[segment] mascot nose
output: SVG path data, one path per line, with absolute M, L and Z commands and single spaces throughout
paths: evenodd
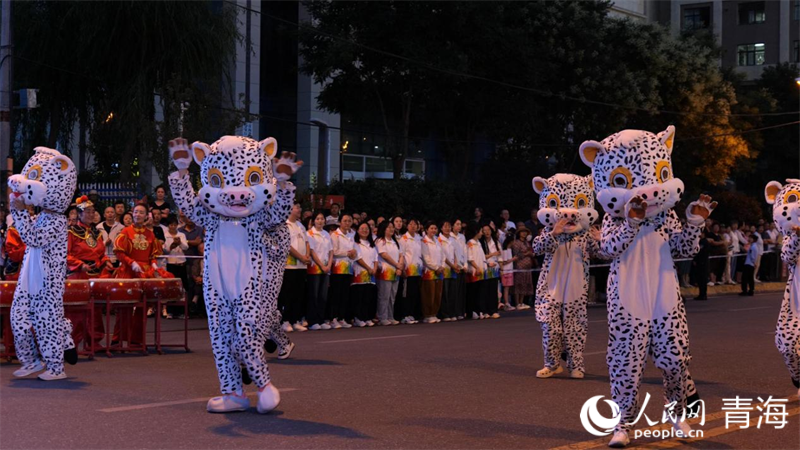
M 239 202 L 247 200 L 249 201 L 251 197 L 251 193 L 247 190 L 241 189 L 237 189 L 233 190 L 230 190 L 224 193 L 223 192 L 223 197 L 229 201 L 234 202 Z
M 643 200 L 648 201 L 654 201 L 659 200 L 664 197 L 665 191 L 657 186 L 645 186 L 639 189 L 637 193 Z

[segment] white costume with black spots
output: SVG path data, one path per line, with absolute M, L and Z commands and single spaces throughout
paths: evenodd
M 583 354 L 587 332 L 587 307 L 590 258 L 598 254 L 598 242 L 588 231 L 599 215 L 594 208 L 593 193 L 590 177 L 581 177 L 570 174 L 557 174 L 547 179 L 536 177 L 532 180 L 534 189 L 540 196 L 538 219 L 546 228 L 533 242 L 534 253 L 546 255 L 537 286 L 535 307 L 536 317 L 542 328 L 545 367 L 552 370 L 558 368 L 562 352 L 566 352 L 568 368 L 585 373 Z M 562 219 L 568 220 L 564 232 L 556 236 L 552 234 L 554 225 Z
M 671 155 L 674 137 L 674 126 L 657 135 L 646 131 L 625 130 L 608 137 L 600 143 L 593 141 L 584 142 L 580 148 L 581 159 L 592 169 L 596 195 L 606 212 L 602 228 L 601 252 L 612 260 L 607 289 L 609 343 L 607 356 L 613 399 L 620 407 L 622 416 L 616 431 L 629 431 L 639 411 L 637 397 L 646 359 L 649 355 L 662 372 L 666 403 L 674 402 L 679 416 L 688 403 L 692 404 L 697 395 L 688 367 L 690 361 L 688 327 L 673 258 L 692 257 L 699 249 L 699 238 L 704 222 L 704 217 L 690 213 L 693 207 L 714 207 L 694 201 L 687 209 L 687 225 L 682 227 L 673 209 L 685 190 L 682 181 L 672 176 Z M 648 203 L 643 221 L 632 218 L 628 214 L 633 204 L 629 202 L 636 195 Z
M 800 258 L 800 237 L 794 232 L 793 227 L 800 227 L 800 179 L 787 179 L 787 184 L 783 186 L 775 180 L 768 183 L 765 189 L 765 196 L 768 203 L 773 205 L 773 219 L 781 233 L 784 234 L 781 258 L 788 266 L 789 275 L 776 327 L 775 344 L 782 355 L 794 385 L 800 396 L 800 279 L 798 259 Z
M 41 207 L 42 211 L 33 218 L 26 209 L 11 209 L 15 226 L 27 247 L 12 305 L 11 318 L 17 356 L 24 367 L 36 363 L 39 358 L 39 353 L 49 372 L 56 376 L 64 372 L 64 350 L 75 347 L 71 337 L 72 325 L 64 316 L 63 296 L 67 267 L 67 220 L 63 213 L 69 205 L 76 186 L 77 176 L 74 165 L 70 159 L 57 151 L 43 147 L 37 147 L 33 156 L 25 165 L 21 174 L 12 176 L 8 182 L 11 191 L 10 199 L 21 198 L 26 205 Z
M 283 348 L 288 341 L 280 327 L 280 315 L 277 310 L 277 300 L 289 243 L 285 224 L 293 204 L 294 187 L 290 182 L 281 190 L 274 175 L 272 158 L 277 154 L 277 144 L 272 137 L 259 142 L 246 137 L 224 136 L 210 146 L 197 142 L 191 145 L 191 152 L 201 169 L 202 188 L 196 196 L 187 175 L 181 176 L 179 171 L 170 175 L 169 180 L 173 196 L 179 208 L 196 223 L 205 228 L 204 289 L 212 346 L 223 395 L 242 391 L 242 377 L 240 365 L 244 365 L 253 381 L 261 389 L 271 381 L 264 355 L 265 340 L 271 338 Z

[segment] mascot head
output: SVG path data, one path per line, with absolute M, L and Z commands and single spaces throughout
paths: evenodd
M 591 177 L 582 177 L 571 174 L 556 174 L 549 178 L 534 177 L 532 181 L 534 191 L 540 195 L 538 217 L 539 221 L 550 229 L 562 218 L 568 220 L 564 232 L 570 234 L 586 230 L 597 220 L 598 214 L 594 207 L 594 200 Z
M 234 136 L 224 136 L 210 146 L 201 142 L 195 142 L 190 147 L 195 161 L 201 166 L 201 175 L 202 187 L 199 192 L 199 196 L 204 206 L 212 212 L 223 216 L 239 218 L 250 216 L 260 211 L 273 201 L 276 191 L 275 181 L 272 168 L 272 160 L 278 152 L 276 139 L 272 138 L 256 141 L 248 137 Z
M 68 207 L 76 188 L 77 173 L 72 160 L 56 150 L 44 147 L 36 147 L 34 154 L 24 167 L 21 174 L 13 175 L 8 181 L 12 198 L 16 197 L 21 198 L 26 205 L 51 210 L 55 212 L 63 213 Z
M 772 181 L 767 184 L 765 188 L 765 197 L 767 203 L 773 205 L 773 220 L 780 231 L 784 234 L 789 234 L 794 226 L 800 227 L 800 179 L 786 179 L 786 186 L 776 181 Z
M 684 186 L 681 180 L 673 177 L 671 158 L 674 140 L 675 128 L 670 125 L 666 130 L 658 134 L 637 130 L 623 130 L 606 138 L 601 142 L 587 141 L 580 145 L 580 156 L 584 163 L 592 169 L 594 187 L 598 200 L 607 214 L 616 217 L 624 217 L 625 206 L 630 198 L 638 195 L 647 202 L 646 218 L 651 218 L 671 209 L 680 199 L 684 191 Z

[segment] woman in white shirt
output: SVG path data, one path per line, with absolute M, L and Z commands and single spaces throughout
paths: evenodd
M 398 295 L 397 315 L 403 318 L 400 323 L 409 324 L 413 324 L 417 323 L 415 315 L 422 311 L 420 301 L 422 273 L 423 268 L 421 236 L 418 233 L 420 225 L 418 220 L 414 219 L 409 219 L 407 226 L 407 231 L 400 240 L 400 248 L 405 260 L 404 283 L 402 290 Z
M 443 282 L 443 277 L 445 265 L 443 252 L 437 238 L 438 228 L 434 222 L 430 221 L 426 223 L 424 230 L 425 234 L 421 242 L 421 250 L 424 266 L 423 274 L 421 284 L 421 304 L 424 323 L 436 323 L 441 321 L 437 318 L 441 304 Z
M 354 317 L 353 324 L 358 327 L 374 326 L 372 319 L 375 315 L 377 297 L 376 276 L 378 269 L 378 254 L 372 236 L 370 225 L 364 222 L 358 226 L 354 240 L 357 255 L 354 267 L 353 283 L 350 288 L 352 309 L 350 314 Z
M 486 260 L 484 251 L 479 241 L 482 235 L 481 227 L 473 222 L 466 225 L 465 236 L 469 238 L 467 242 L 467 258 L 469 266 L 467 274 L 466 301 L 466 314 L 473 319 L 483 319 L 489 316 L 483 312 L 484 303 L 483 299 L 486 295 L 486 283 L 485 279 L 486 271 Z
M 333 264 L 330 279 L 330 288 L 328 298 L 328 305 L 330 325 L 335 329 L 352 327 L 348 322 L 350 296 L 350 289 L 353 273 L 353 262 L 357 256 L 354 243 L 351 237 L 353 220 L 351 214 L 343 214 L 340 218 L 340 227 L 331 233 L 333 248 Z
M 314 213 L 312 219 L 313 227 L 310 227 L 307 233 L 307 237 L 310 250 L 311 260 L 307 268 L 307 293 L 308 301 L 306 318 L 311 330 L 328 330 L 332 328 L 324 322 L 325 316 L 325 308 L 327 300 L 329 276 L 333 262 L 333 246 L 330 235 L 323 228 L 325 224 L 325 214 L 319 211 Z
M 501 249 L 496 236 L 496 231 L 489 225 L 483 225 L 482 230 L 481 244 L 485 253 L 487 266 L 486 278 L 487 284 L 487 291 L 485 299 L 485 308 L 482 310 L 491 317 L 495 319 L 501 317 L 497 314 L 498 306 L 498 289 L 500 273 L 499 258 L 501 254 Z
M 379 255 L 379 263 L 380 269 L 377 281 L 378 291 L 378 299 L 377 316 L 381 325 L 396 325 L 400 323 L 394 319 L 394 305 L 397 293 L 400 275 L 404 269 L 404 259 L 397 241 L 394 236 L 395 230 L 391 221 L 384 221 L 378 227 L 378 234 L 379 238 L 376 244 L 377 251 Z
M 457 290 L 455 296 L 456 305 L 455 307 L 458 320 L 463 320 L 466 315 L 466 301 L 467 271 L 469 268 L 467 257 L 467 248 L 465 235 L 462 233 L 463 221 L 454 219 L 451 239 L 453 242 L 456 264 L 461 267 L 461 272 L 456 284 Z
M 453 321 L 457 320 L 458 314 L 456 296 L 458 292 L 458 284 L 459 278 L 464 278 L 461 274 L 461 267 L 457 264 L 455 247 L 457 246 L 455 239 L 451 233 L 452 229 L 450 221 L 445 221 L 441 222 L 440 233 L 437 239 L 442 250 L 444 263 L 442 298 L 440 314 L 445 322 Z
M 286 222 L 290 237 L 290 247 L 284 272 L 282 285 L 278 300 L 278 305 L 283 317 L 285 331 L 304 331 L 308 329 L 302 325 L 301 320 L 303 316 L 303 307 L 302 303 L 305 296 L 306 284 L 306 273 L 308 265 L 311 261 L 310 250 L 307 240 L 306 229 L 299 220 L 302 212 L 300 204 L 295 203 Z
M 188 241 L 185 235 L 177 231 L 178 225 L 178 221 L 176 215 L 170 215 L 167 220 L 168 227 L 163 245 L 163 253 L 168 256 L 167 261 L 166 270 L 181 280 L 183 285 L 186 286 L 187 282 L 186 259 L 183 252 L 189 249 Z M 181 314 L 183 307 L 168 307 L 166 319 L 172 319 L 174 313 Z

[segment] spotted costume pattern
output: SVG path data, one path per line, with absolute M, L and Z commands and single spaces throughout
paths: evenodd
M 537 286 L 535 308 L 537 321 L 541 324 L 543 336 L 542 343 L 546 368 L 553 370 L 558 367 L 562 352 L 566 352 L 568 369 L 585 372 L 583 356 L 588 326 L 587 310 L 590 257 L 598 255 L 598 242 L 588 231 L 599 215 L 595 210 L 590 177 L 581 177 L 570 174 L 557 174 L 547 179 L 537 177 L 533 178 L 533 188 L 540 195 L 538 219 L 546 228 L 533 242 L 534 252 L 538 255 L 544 254 L 545 258 Z M 563 233 L 556 236 L 552 234 L 554 225 L 563 218 L 568 221 Z
M 188 175 L 182 176 L 177 172 L 170 174 L 169 181 L 173 196 L 179 208 L 196 223 L 206 229 L 204 264 L 204 291 L 209 323 L 209 330 L 222 393 L 229 394 L 242 391 L 242 377 L 240 365 L 244 365 L 259 389 L 271 382 L 263 350 L 265 342 L 269 337 L 284 349 L 289 342 L 281 328 L 277 303 L 289 242 L 289 235 L 285 224 L 293 204 L 295 186 L 287 182 L 285 188 L 280 189 L 273 171 L 272 158 L 277 154 L 277 143 L 272 137 L 258 142 L 247 137 L 224 136 L 210 146 L 196 141 L 191 147 L 192 156 L 201 167 L 202 187 L 196 196 L 191 186 Z
M 793 383 L 800 395 L 800 275 L 798 271 L 798 258 L 800 258 L 800 238 L 792 228 L 800 226 L 800 179 L 787 179 L 785 187 L 775 180 L 768 183 L 765 189 L 766 202 L 773 205 L 773 219 L 779 230 L 784 235 L 780 258 L 788 265 L 789 276 L 776 326 L 775 343 L 777 348 L 783 357 Z
M 639 411 L 637 397 L 646 359 L 650 356 L 662 373 L 666 403 L 675 402 L 675 410 L 680 412 L 698 396 L 688 369 L 690 360 L 688 328 L 673 259 L 679 257 L 691 257 L 699 251 L 699 238 L 704 221 L 703 216 L 692 214 L 693 208 L 704 207 L 710 211 L 713 207 L 700 202 L 692 202 L 687 209 L 687 224 L 682 227 L 673 208 L 685 190 L 682 181 L 672 176 L 671 156 L 675 129 L 671 126 L 659 134 L 636 130 L 625 130 L 610 136 L 601 142 L 587 141 L 580 146 L 580 157 L 592 170 L 595 192 L 606 213 L 602 227 L 601 252 L 612 260 L 607 289 L 609 340 L 607 358 L 613 399 L 621 409 L 622 418 L 615 431 L 629 431 Z M 644 219 L 637 219 L 629 214 L 633 205 L 630 201 L 636 195 L 648 203 Z
M 76 186 L 77 176 L 74 165 L 70 159 L 55 150 L 43 147 L 37 147 L 34 154 L 24 167 L 21 174 L 9 177 L 10 199 L 21 198 L 25 204 L 43 208 L 39 214 L 33 217 L 24 209 L 11 209 L 15 225 L 23 242 L 27 246 L 12 304 L 11 319 L 17 356 L 23 366 L 35 364 L 40 357 L 52 374 L 59 375 L 64 372 L 64 350 L 75 347 L 71 336 L 72 325 L 64 316 L 63 295 L 67 269 L 67 220 L 63 213 L 69 205 Z

